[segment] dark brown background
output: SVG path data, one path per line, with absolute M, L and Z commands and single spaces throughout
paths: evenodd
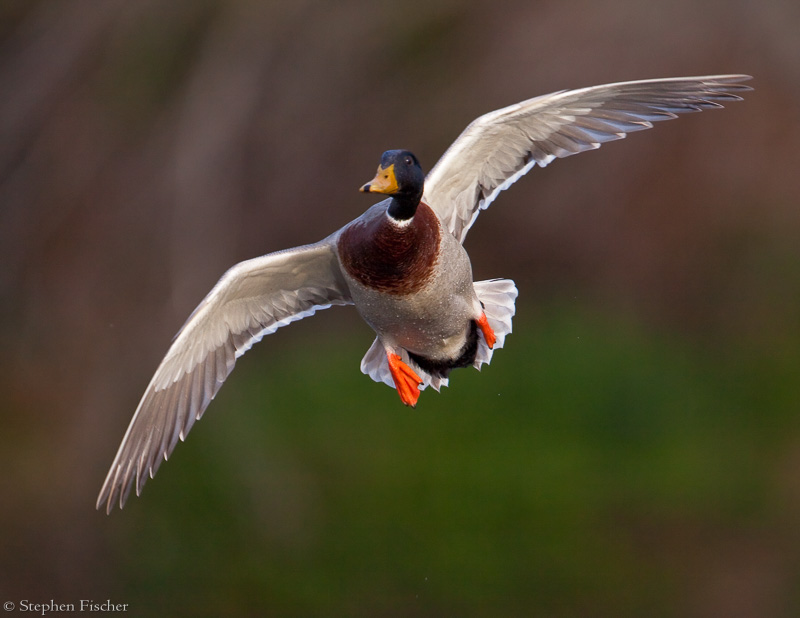
M 142 498 L 110 519 L 93 511 L 95 495 L 141 392 L 176 329 L 225 269 L 239 260 L 319 239 L 361 213 L 372 202 L 355 190 L 371 177 L 383 149 L 411 148 L 428 169 L 469 121 L 486 111 L 550 91 L 631 79 L 734 72 L 752 74 L 754 91 L 726 109 L 687 117 L 529 174 L 482 215 L 467 241 L 477 277 L 514 277 L 522 291 L 517 333 L 565 303 L 583 315 L 609 315 L 698 352 L 710 368 L 721 363 L 732 347 L 776 362 L 785 414 L 800 401 L 800 247 L 800 4 L 792 0 L 638 2 L 449 0 L 419 2 L 29 1 L 5 2 L 0 10 L 0 292 L 1 398 L 0 592 L 5 599 L 69 602 L 87 595 L 134 603 L 130 613 L 145 615 L 168 603 L 171 588 L 151 589 L 142 571 L 159 561 L 196 576 L 178 596 L 198 599 L 192 610 L 175 601 L 171 612 L 255 611 L 433 615 L 475 607 L 467 589 L 442 587 L 397 611 L 392 595 L 413 597 L 413 586 L 392 579 L 401 569 L 386 567 L 384 584 L 360 592 L 355 577 L 327 592 L 312 569 L 330 574 L 341 566 L 314 554 L 327 527 L 274 568 L 296 570 L 309 587 L 275 598 L 259 577 L 221 585 L 215 572 L 234 541 L 209 536 L 201 521 L 191 530 L 193 545 L 209 544 L 206 580 L 195 571 L 202 560 L 166 554 L 138 564 L 130 555 L 147 546 L 151 528 L 171 529 L 154 489 L 180 503 L 188 469 L 154 481 Z M 737 441 L 772 456 L 765 481 L 756 487 L 732 473 L 739 492 L 757 502 L 771 490 L 783 497 L 742 524 L 727 512 L 688 532 L 650 531 L 633 515 L 626 541 L 641 557 L 653 553 L 654 579 L 665 585 L 679 615 L 786 615 L 799 608 L 800 535 L 786 536 L 800 516 L 800 424 L 787 421 L 772 443 Z M 564 590 L 548 589 L 547 574 L 519 567 L 512 572 L 538 591 L 526 596 L 524 582 L 494 597 L 488 584 L 484 609 L 509 614 L 548 598 L 547 615 L 638 614 L 649 606 L 647 589 L 622 602 L 592 578 L 563 578 Z M 324 367 L 309 375 L 281 354 L 316 355 L 339 332 L 354 340 L 354 350 L 335 360 L 357 376 L 360 353 L 372 340 L 353 312 L 334 310 L 314 324 L 283 333 L 271 351 L 261 352 L 259 370 L 313 387 Z M 384 416 L 403 415 L 389 390 L 368 390 Z M 769 423 L 771 400 L 755 399 L 745 411 Z M 277 558 L 254 539 L 252 559 L 260 564 Z M 212 406 L 209 434 L 229 421 Z M 309 526 L 288 497 L 275 503 Z M 372 388 L 360 375 L 350 390 Z M 231 449 L 217 440 L 202 448 Z M 445 396 L 425 393 L 423 404 Z

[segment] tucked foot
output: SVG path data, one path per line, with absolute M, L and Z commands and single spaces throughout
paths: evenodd
M 489 324 L 485 313 L 482 313 L 480 318 L 476 322 L 480 329 L 489 348 L 492 350 L 496 342 L 496 337 L 493 330 Z
M 389 368 L 397 390 L 400 397 L 403 403 L 408 406 L 415 407 L 419 397 L 420 393 L 419 387 L 423 381 L 409 366 L 402 361 L 400 356 L 392 353 L 387 354 Z

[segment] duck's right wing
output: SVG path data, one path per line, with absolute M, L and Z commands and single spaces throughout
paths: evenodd
M 336 234 L 321 242 L 270 254 L 237 264 L 225 274 L 195 310 L 177 335 L 143 395 L 120 446 L 97 500 L 97 509 L 104 507 L 109 513 L 117 499 L 121 508 L 135 483 L 137 496 L 148 475 L 152 478 L 162 461 L 170 455 L 178 440 L 183 440 L 195 421 L 199 419 L 233 368 L 236 360 L 264 336 L 289 323 L 311 315 L 319 309 L 352 303 L 348 287 L 341 273 L 337 255 Z
M 507 188 L 537 164 L 542 168 L 555 159 L 597 148 L 603 143 L 625 137 L 627 133 L 652 128 L 654 122 L 676 118 L 678 114 L 722 107 L 720 103 L 741 100 L 735 93 L 751 89 L 740 83 L 751 78 L 745 75 L 716 75 L 621 82 L 544 95 L 485 114 L 471 123 L 448 149 L 426 178 L 424 201 L 434 209 L 449 230 L 462 242 L 480 211 L 488 207 L 500 191 Z

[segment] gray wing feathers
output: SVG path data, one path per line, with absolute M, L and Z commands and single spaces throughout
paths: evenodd
M 148 476 L 153 477 L 162 461 L 170 455 L 178 441 L 184 439 L 193 425 L 201 416 L 233 368 L 236 360 L 264 336 L 291 322 L 312 315 L 315 311 L 334 305 L 351 303 L 349 292 L 339 269 L 334 236 L 319 243 L 275 253 L 240 263 L 229 270 L 200 304 L 180 331 L 148 386 L 128 428 L 98 498 L 97 507 L 104 505 L 109 513 L 117 499 L 122 508 L 134 484 L 138 495 Z
M 751 89 L 739 82 L 751 79 L 743 74 L 624 82 L 549 94 L 491 112 L 473 121 L 450 147 L 426 178 L 425 201 L 434 209 L 451 232 L 462 242 L 480 210 L 488 207 L 500 191 L 507 188 L 537 164 L 542 168 L 555 159 L 597 148 L 603 143 L 623 138 L 631 132 L 652 128 L 654 122 L 675 118 L 678 114 L 722 107 L 721 102 L 741 100 L 735 93 Z

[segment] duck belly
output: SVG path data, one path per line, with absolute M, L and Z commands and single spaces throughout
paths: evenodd
M 385 347 L 390 348 L 401 347 L 413 354 L 430 360 L 445 361 L 459 357 L 473 329 L 473 322 L 480 314 L 480 304 L 473 288 L 471 266 L 467 255 L 460 243 L 451 237 L 455 247 L 448 247 L 440 256 L 432 275 L 421 288 L 407 294 L 395 294 L 369 288 L 355 281 L 351 281 L 351 291 L 355 306 L 365 321 L 375 330 Z

